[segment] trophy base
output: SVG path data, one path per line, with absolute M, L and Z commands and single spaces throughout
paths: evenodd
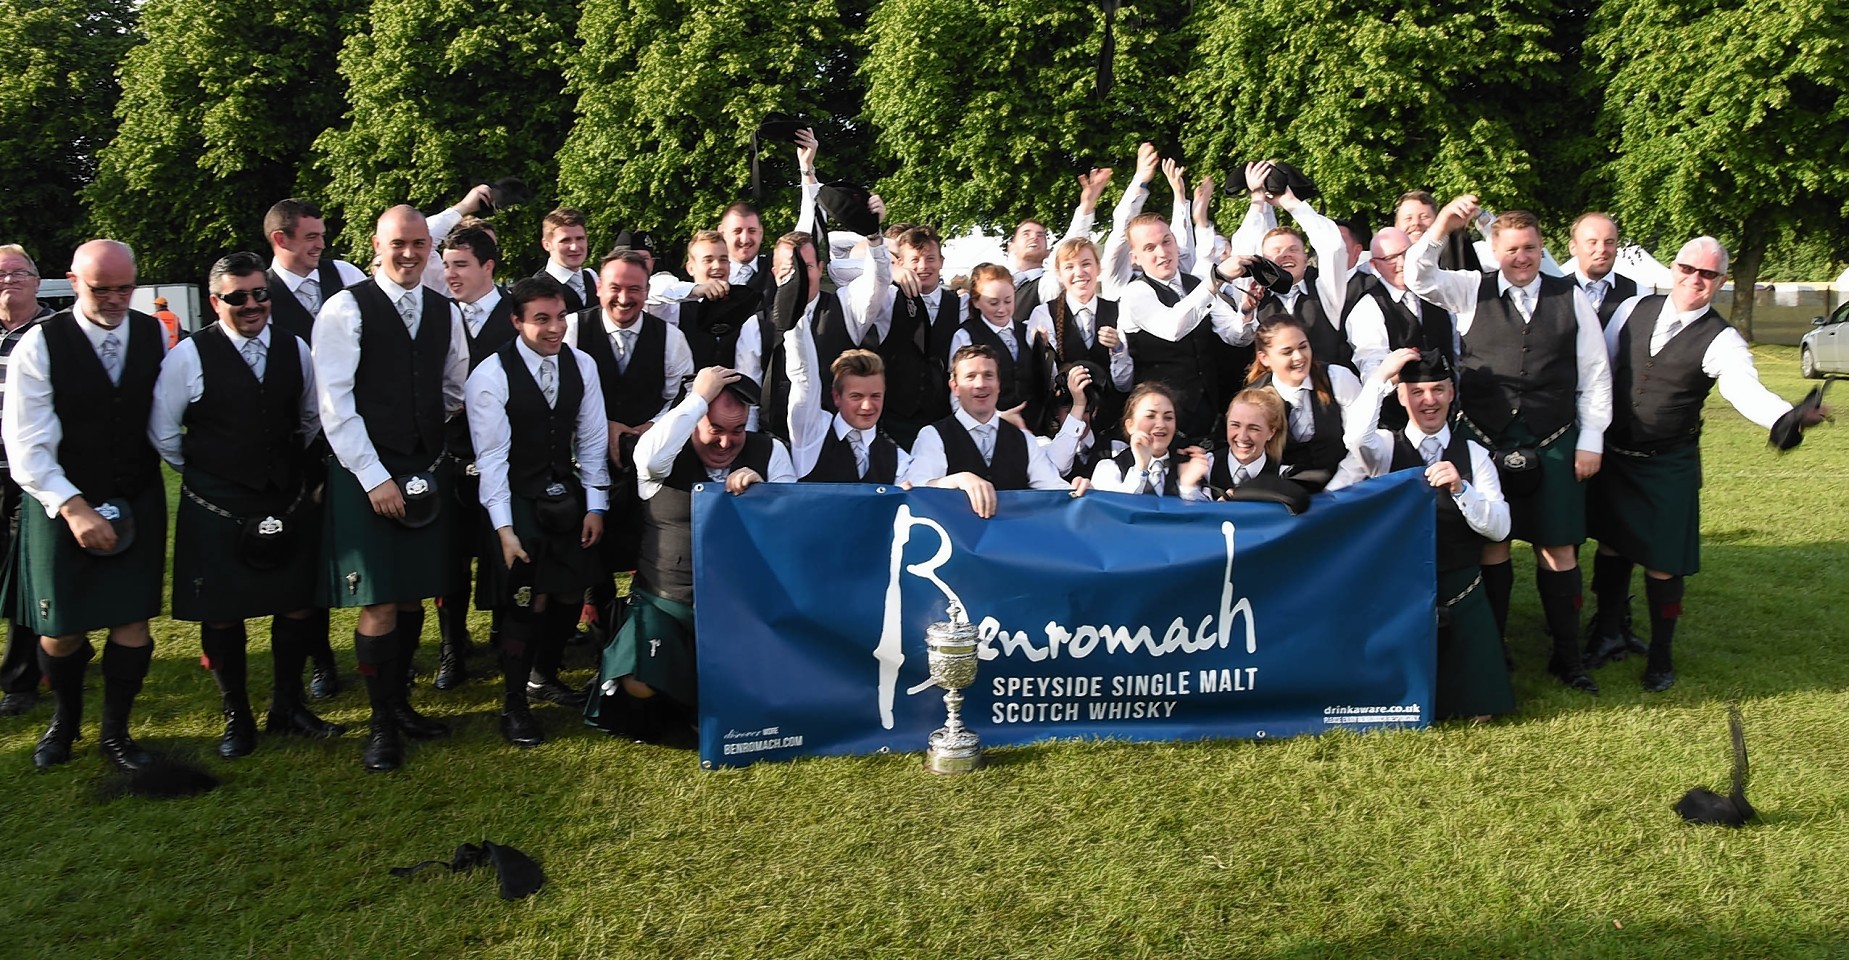
M 966 728 L 955 732 L 944 729 L 937 730 L 930 736 L 925 758 L 925 769 L 937 774 L 951 775 L 971 772 L 983 767 L 983 755 L 978 738 Z

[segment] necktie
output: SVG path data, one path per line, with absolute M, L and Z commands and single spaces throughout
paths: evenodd
M 1250 474 L 1247 468 L 1242 465 L 1237 468 L 1234 473 L 1232 478 L 1234 487 L 1236 488 L 1245 484 L 1250 478 Z
M 992 464 L 995 441 L 995 425 L 990 423 L 976 425 L 975 432 L 978 447 L 985 464 Z
M 862 477 L 866 476 L 868 468 L 868 451 L 863 434 L 858 429 L 849 431 L 849 437 L 857 467 L 857 474 Z
M 1653 356 L 1675 336 L 1683 326 L 1683 320 L 1675 319 L 1669 322 L 1662 334 L 1660 340 L 1653 344 L 1651 352 Z
M 580 302 L 584 302 L 585 294 L 583 276 L 581 271 L 574 271 L 572 275 L 567 281 L 567 285 Z
M 1595 280 L 1586 284 L 1584 290 L 1594 309 L 1599 309 L 1607 288 L 1607 282 L 1603 280 Z
M 1076 322 L 1087 347 L 1096 343 L 1096 336 L 1093 326 L 1093 314 L 1090 308 L 1081 308 L 1076 315 Z
M 1149 463 L 1145 472 L 1149 491 L 1159 493 L 1163 488 L 1166 465 L 1166 459 L 1152 459 Z
M 1409 290 L 1402 292 L 1402 302 L 1405 308 L 1417 319 L 1421 314 L 1417 296 Z
M 539 386 L 549 408 L 555 407 L 558 393 L 557 373 L 554 357 L 544 357 L 541 361 L 538 380 Z
M 311 314 L 317 313 L 321 302 L 321 291 L 317 280 L 313 278 L 305 279 L 297 288 L 296 293 L 298 300 L 307 310 Z
M 1516 288 L 1514 292 L 1517 308 L 1525 321 L 1531 320 L 1533 308 L 1528 291 L 1522 288 Z
M 877 326 L 869 323 L 866 333 L 860 344 L 861 348 L 870 351 L 877 351 L 882 341 Z
M 619 372 L 626 373 L 633 351 L 636 334 L 635 330 L 623 329 L 618 331 L 618 359 Z
M 479 319 L 481 311 L 477 304 L 469 303 L 459 304 L 459 309 L 466 329 L 471 337 L 479 333 Z
M 711 481 L 718 483 L 724 483 L 728 478 L 729 472 L 729 468 L 723 468 L 707 467 L 706 470 Z
M 1012 327 L 1005 327 L 997 331 L 1012 358 L 1018 359 L 1018 347 L 1015 336 L 1014 331 Z
M 1299 393 L 1297 402 L 1290 407 L 1290 430 L 1292 439 L 1301 441 L 1311 439 L 1314 435 L 1314 422 L 1312 406 L 1308 388 Z
M 410 291 L 403 295 L 397 302 L 397 309 L 408 331 L 415 337 L 418 324 L 418 306 L 417 291 Z
M 1420 450 L 1425 463 L 1429 466 L 1435 464 L 1442 457 L 1442 448 L 1437 437 L 1428 435 L 1421 443 Z
M 120 338 L 115 332 L 111 331 L 106 333 L 101 342 L 100 358 L 107 374 L 113 383 L 119 382 L 121 367 Z
M 244 360 L 259 381 L 263 379 L 265 367 L 266 348 L 262 342 L 252 338 L 246 342 L 241 351 Z

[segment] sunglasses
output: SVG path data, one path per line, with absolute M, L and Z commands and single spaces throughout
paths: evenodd
M 1684 275 L 1698 275 L 1703 279 L 1711 282 L 1719 280 L 1722 275 L 1719 271 L 1694 267 L 1684 263 L 1678 262 L 1674 264 L 1676 270 Z
M 220 301 L 234 307 L 241 307 L 249 300 L 253 300 L 258 303 L 267 303 L 270 299 L 270 290 L 266 287 L 259 287 L 247 290 L 239 290 L 213 295 Z

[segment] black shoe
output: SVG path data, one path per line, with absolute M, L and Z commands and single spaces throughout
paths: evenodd
M 346 732 L 346 726 L 324 720 L 300 704 L 292 707 L 280 708 L 273 706 L 266 716 L 265 729 L 272 734 L 295 735 L 316 739 L 329 739 L 339 737 Z
M 1589 640 L 1584 657 L 1585 668 L 1589 671 L 1598 669 L 1607 664 L 1624 660 L 1630 656 L 1631 652 L 1622 636 L 1617 634 L 1600 636 L 1596 635 Z
M 225 714 L 225 729 L 217 749 L 219 755 L 225 759 L 234 759 L 246 756 L 255 750 L 257 743 L 257 732 L 254 719 L 248 709 L 226 709 Z
M 392 705 L 390 715 L 398 730 L 408 737 L 418 740 L 428 740 L 446 737 L 451 733 L 447 724 L 422 716 L 408 702 L 401 698 Z
M 105 761 L 124 773 L 133 773 L 147 768 L 153 764 L 153 757 L 139 745 L 125 732 L 114 736 L 107 736 L 99 739 L 99 750 Z
M 1665 692 L 1675 684 L 1677 677 L 1673 669 L 1669 669 L 1661 671 L 1647 671 L 1642 678 L 1642 687 L 1646 692 L 1657 693 Z
M 503 737 L 509 744 L 522 748 L 531 748 L 544 743 L 546 738 L 542 726 L 526 706 L 522 705 L 512 708 L 504 709 L 500 716 L 500 730 Z
M 438 691 L 446 691 L 460 687 L 467 679 L 467 673 L 464 664 L 464 652 L 452 644 L 446 643 L 440 647 L 438 665 L 433 684 Z
M 15 716 L 22 715 L 36 708 L 40 699 L 39 693 L 35 690 L 6 693 L 0 700 L 0 716 Z
M 1556 672 L 1555 675 L 1563 685 L 1576 690 L 1596 696 L 1600 693 L 1600 689 L 1594 680 L 1582 670 L 1577 672 L 1564 674 Z
M 341 691 L 342 686 L 336 666 L 331 662 L 325 664 L 317 662 L 312 669 L 309 691 L 312 698 L 318 700 L 330 699 Z
M 375 715 L 370 734 L 363 750 L 363 765 L 368 772 L 387 772 L 401 768 L 403 761 L 403 749 L 397 724 L 390 718 L 382 718 Z
M 33 755 L 34 765 L 41 770 L 48 770 L 55 766 L 70 762 L 71 756 L 71 745 L 77 737 L 78 732 L 75 726 L 66 726 L 55 717 L 36 745 Z
M 539 677 L 533 674 L 525 687 L 529 698 L 544 700 L 563 706 L 574 707 L 581 707 L 587 702 L 587 694 L 583 691 L 568 686 L 556 677 Z

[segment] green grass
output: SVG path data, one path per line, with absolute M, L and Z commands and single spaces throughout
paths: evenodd
M 703 773 L 693 756 L 604 738 L 553 707 L 540 711 L 556 740 L 528 753 L 502 745 L 493 727 L 498 681 L 485 677 L 447 695 L 419 684 L 417 703 L 458 726 L 453 741 L 413 746 L 404 772 L 379 777 L 360 770 L 356 735 L 328 745 L 266 739 L 256 755 L 232 764 L 206 760 L 227 782 L 206 796 L 178 801 L 98 800 L 93 706 L 74 764 L 41 776 L 28 757 L 49 710 L 0 722 L 1 957 L 1126 957 L 1849 956 L 1849 668 L 1843 642 L 1849 511 L 1844 498 L 1849 432 L 1825 427 L 1783 459 L 1766 452 L 1762 433 L 1717 399 L 1708 412 L 1705 572 L 1691 579 L 1678 641 L 1680 684 L 1662 696 L 1641 693 L 1637 660 L 1604 668 L 1596 701 L 1547 681 L 1538 609 L 1523 553 L 1512 622 L 1521 713 L 1494 724 L 1264 742 L 1062 743 L 992 752 L 992 769 L 956 780 L 928 776 L 916 755 L 816 760 Z M 159 621 L 157 659 L 134 729 L 151 746 L 208 758 L 219 728 L 215 694 L 189 626 Z M 1692 784 L 1719 786 L 1726 770 L 1725 702 L 1743 703 L 1762 821 L 1742 831 L 1686 826 L 1669 807 Z M 386 871 L 486 837 L 534 853 L 552 878 L 536 898 L 503 904 L 486 872 L 394 879 Z M 1801 392 L 1792 348 L 1757 350 L 1767 383 L 1790 398 Z M 354 688 L 325 709 L 332 719 L 363 725 L 363 697 Z M 268 678 L 259 640 L 256 686 Z

